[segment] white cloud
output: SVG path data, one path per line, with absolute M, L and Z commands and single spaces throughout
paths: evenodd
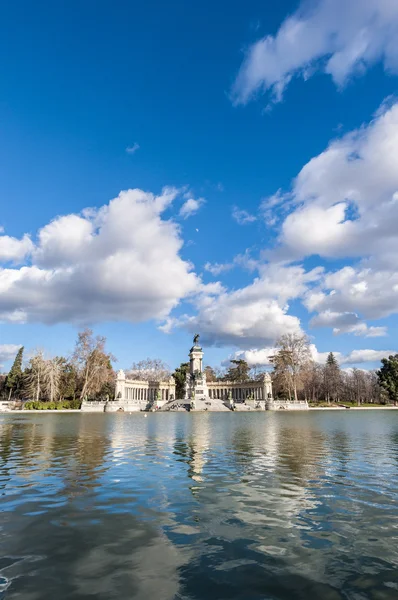
M 395 353 L 395 351 L 389 350 L 358 349 L 352 351 L 345 356 L 341 352 L 335 351 L 333 353 L 337 361 L 342 365 L 346 365 L 372 363 L 377 363 L 383 358 Z M 246 360 L 250 366 L 256 365 L 263 366 L 271 366 L 270 358 L 277 352 L 277 348 L 273 347 L 267 347 L 265 348 L 248 350 L 236 352 L 233 356 L 233 358 Z M 315 344 L 310 344 L 310 352 L 313 360 L 320 364 L 325 364 L 328 356 L 330 352 L 319 352 Z
M 201 331 L 203 343 L 218 346 L 228 345 L 248 349 L 258 346 L 272 346 L 282 333 L 300 331 L 300 319 L 288 313 L 289 308 L 288 301 L 303 295 L 309 283 L 318 280 L 322 271 L 317 268 L 307 273 L 301 266 L 284 267 L 280 265 L 268 265 L 261 268 L 259 277 L 246 287 L 230 291 L 218 288 L 217 293 L 213 295 L 206 290 L 200 298 L 200 303 L 196 299 L 197 314 L 193 316 L 185 316 L 176 323 L 192 332 Z
M 38 243 L 37 247 L 33 253 L 33 258 L 36 265 L 47 268 L 66 266 L 78 262 L 83 253 L 87 251 L 95 242 L 95 223 L 91 216 L 95 216 L 95 212 L 84 217 L 74 214 L 58 217 L 42 228 L 38 233 Z
M 387 335 L 387 328 L 383 326 L 369 326 L 365 323 L 362 322 L 347 328 L 334 328 L 333 331 L 334 334 L 348 333 L 352 333 L 357 336 L 362 336 L 367 338 L 374 337 L 382 337 Z
M 276 300 L 268 299 L 263 299 L 259 297 L 249 299 L 252 290 L 244 288 L 234 292 L 226 292 L 207 306 L 202 308 L 197 315 L 186 320 L 185 327 L 192 332 L 197 330 L 201 332 L 203 342 L 208 345 L 221 346 L 229 345 L 241 347 L 250 347 L 254 344 L 271 343 L 283 333 L 300 331 L 300 322 L 297 317 L 287 314 L 288 306 L 281 307 Z M 256 287 L 256 282 L 249 287 Z
M 29 236 L 26 234 L 20 239 L 19 239 L 5 235 L 0 235 L 0 262 L 8 262 L 19 263 L 25 259 L 32 251 L 34 246 Z M 1 227 L 0 232 L 1 234 L 3 230 Z
M 180 216 L 185 219 L 191 216 L 196 213 L 205 202 L 204 198 L 195 199 L 189 196 L 182 206 L 179 213 Z
M 340 313 L 345 312 L 359 312 L 364 318 L 373 319 L 383 318 L 398 312 L 398 273 L 393 270 L 380 270 L 347 266 L 335 272 L 327 274 L 321 284 L 323 292 L 316 291 L 308 293 L 303 303 L 312 311 L 324 312 L 328 311 Z
M 370 337 L 378 337 L 387 335 L 387 327 L 382 327 L 368 326 L 366 323 L 362 322 L 360 318 L 356 313 L 348 312 L 339 313 L 329 310 L 325 310 L 311 319 L 310 324 L 311 327 L 333 327 L 333 334 L 352 333 L 357 336 Z
M 398 216 L 398 171 L 396 158 L 398 151 L 398 102 L 382 113 L 378 115 L 370 124 L 331 142 L 328 148 L 305 165 L 294 182 L 292 196 L 297 207 L 284 221 L 280 238 L 287 258 L 289 254 L 295 258 L 312 254 L 338 258 L 376 255 L 387 265 L 398 253 L 398 239 L 395 226 Z
M 60 322 L 87 323 L 102 320 L 140 321 L 165 318 L 181 299 L 195 292 L 201 286 L 199 278 L 193 273 L 191 264 L 181 259 L 179 253 L 183 243 L 178 225 L 171 220 L 164 220 L 161 215 L 179 193 L 174 188 L 165 188 L 160 196 L 136 189 L 122 192 L 107 205 L 96 211 L 84 211 L 81 215 L 69 215 L 58 217 L 39 231 L 37 245 L 32 254 L 33 265 L 19 268 L 0 268 L 0 319 L 11 321 L 25 320 L 51 323 Z
M 335 350 L 333 353 L 338 362 L 342 365 L 346 365 L 370 363 L 376 363 L 382 361 L 380 360 L 396 352 L 389 350 L 359 349 L 358 349 L 352 351 L 345 355 Z M 310 348 L 313 360 L 321 364 L 325 364 L 328 356 L 330 352 L 319 352 L 314 344 Z
M 260 206 L 260 213 L 267 226 L 272 227 L 278 222 L 281 216 L 291 207 L 292 201 L 291 194 L 285 194 L 279 189 L 276 193 L 268 197 L 262 199 Z
M 253 349 L 239 352 L 235 353 L 234 358 L 237 359 L 243 359 L 251 366 L 257 365 L 262 366 L 267 366 L 271 365 L 270 359 L 277 352 L 277 348 L 271 347 L 272 348 Z
M 312 2 L 302 1 L 297 11 L 283 22 L 275 36 L 267 35 L 249 47 L 232 90 L 232 96 L 235 103 L 246 103 L 258 92 L 269 92 L 274 103 L 281 100 L 285 89 L 295 75 L 307 79 L 318 72 L 323 72 L 331 76 L 335 84 L 339 87 L 343 86 L 351 76 L 364 73 L 371 66 L 379 62 L 383 63 L 386 72 L 398 73 L 398 3 L 394 0 L 316 0 Z
M 140 145 L 136 142 L 131 146 L 126 147 L 126 153 L 131 154 L 133 154 L 140 149 Z
M 331 142 L 327 149 L 306 164 L 295 179 L 288 201 L 292 210 L 282 223 L 277 247 L 264 255 L 271 260 L 296 261 L 312 255 L 335 259 L 352 259 L 350 266 L 345 266 L 334 272 L 325 273 L 316 286 L 306 291 L 303 300 L 309 311 L 321 313 L 311 320 L 312 326 L 329 326 L 334 328 L 334 333 L 350 333 L 367 337 L 386 335 L 386 327 L 368 326 L 364 320 L 382 318 L 398 312 L 398 275 L 396 269 L 398 258 L 398 234 L 396 226 L 398 218 L 398 103 L 389 101 L 382 106 L 371 123 Z M 282 195 L 279 191 L 271 202 L 277 204 Z
M 383 358 L 387 357 L 392 354 L 396 354 L 396 351 L 386 350 L 360 349 L 358 350 L 354 350 L 340 360 L 341 364 L 357 364 L 373 362 L 379 362 Z
M 208 262 L 204 265 L 204 269 L 212 274 L 212 275 L 217 276 L 224 272 L 226 272 L 234 268 L 234 263 L 212 263 Z
M 251 257 L 249 250 L 246 250 L 246 252 L 242 254 L 235 256 L 232 262 L 228 263 L 212 263 L 208 262 L 204 265 L 204 269 L 212 274 L 212 275 L 217 276 L 222 273 L 227 272 L 231 270 L 236 267 L 240 267 L 246 270 L 250 271 L 254 271 L 258 269 L 260 265 L 259 261 Z
M 0 366 L 2 369 L 4 365 L 1 363 L 14 359 L 17 353 L 21 346 L 22 345 L 10 344 L 4 344 L 0 345 Z
M 245 225 L 253 222 L 257 220 L 257 217 L 251 214 L 247 211 L 246 210 L 242 210 L 235 206 L 232 211 L 232 218 L 240 225 Z

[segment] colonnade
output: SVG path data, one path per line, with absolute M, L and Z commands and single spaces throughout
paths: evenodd
M 209 398 L 214 399 L 219 399 L 223 400 L 228 399 L 230 393 L 233 400 L 237 402 L 243 402 L 249 397 L 255 400 L 267 400 L 269 395 L 265 392 L 263 386 L 259 387 L 216 387 L 212 388 L 209 382 L 208 387 Z
M 128 384 L 124 386 L 124 398 L 122 399 L 133 401 L 154 401 L 157 399 L 166 402 L 171 398 L 170 390 L 168 389 L 157 387 L 144 387 L 128 386 Z
M 135 404 L 145 408 L 145 405 L 155 403 L 159 405 L 175 399 L 175 383 L 174 378 L 170 377 L 167 381 L 160 381 L 160 382 L 144 380 L 135 380 L 126 378 L 124 371 L 120 370 L 117 374 L 115 400 L 122 402 L 128 402 L 130 406 Z
M 249 380 L 241 382 L 229 381 L 223 381 L 207 382 L 208 394 L 211 399 L 217 399 L 225 401 L 231 396 L 232 400 L 237 403 L 244 402 L 249 399 L 256 401 L 266 402 L 272 400 L 272 382 L 269 373 L 265 373 L 257 380 Z

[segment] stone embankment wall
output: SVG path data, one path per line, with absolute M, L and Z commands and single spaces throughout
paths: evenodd
M 126 400 L 118 401 L 91 401 L 87 400 L 82 402 L 81 409 L 82 412 L 99 412 L 101 413 L 106 412 L 134 412 L 145 411 L 148 406 L 148 402 L 142 402 L 132 401 L 130 402 Z
M 296 401 L 280 400 L 273 400 L 268 402 L 267 403 L 266 410 L 308 410 L 309 408 L 307 401 L 300 401 L 294 402 Z
M 80 410 L 83 412 L 104 412 L 105 410 L 105 405 L 108 403 L 105 401 L 83 401 Z
M 8 412 L 14 409 L 15 407 L 15 402 L 13 401 L 0 401 L 0 412 Z

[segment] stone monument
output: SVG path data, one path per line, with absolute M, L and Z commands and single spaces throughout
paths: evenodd
M 204 400 L 208 398 L 208 389 L 206 379 L 206 375 L 203 370 L 203 351 L 199 343 L 199 334 L 196 334 L 193 339 L 193 345 L 189 353 L 190 363 L 190 367 L 186 377 L 185 400 L 191 401 L 200 400 Z

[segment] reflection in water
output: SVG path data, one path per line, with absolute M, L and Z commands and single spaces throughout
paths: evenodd
M 318 599 L 387 600 L 398 597 L 398 412 L 356 413 L 261 414 L 241 413 L 169 414 L 132 415 L 46 414 L 0 416 L 0 598 L 29 600 L 58 598 L 179 599 Z

